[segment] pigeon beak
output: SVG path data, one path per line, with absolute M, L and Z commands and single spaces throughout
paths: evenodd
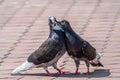
M 55 22 L 50 25 L 53 27 L 54 27 L 58 24 Z

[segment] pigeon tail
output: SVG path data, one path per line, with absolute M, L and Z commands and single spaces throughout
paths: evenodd
M 104 67 L 102 63 L 99 61 L 102 55 L 101 53 L 96 53 L 96 58 L 90 61 L 90 64 L 94 67 Z
M 24 71 L 32 68 L 35 67 L 35 64 L 31 63 L 27 61 L 25 61 L 22 65 L 13 70 L 11 74 L 13 75 L 18 74 L 22 71 Z

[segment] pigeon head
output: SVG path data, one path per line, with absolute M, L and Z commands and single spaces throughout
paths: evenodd
M 60 22 L 60 23 L 63 28 L 72 29 L 70 24 L 67 20 L 63 20 L 61 21 Z
M 54 16 L 50 16 L 52 17 L 49 17 L 48 21 L 49 19 L 49 24 L 52 28 L 53 27 L 57 24 L 57 21 L 55 17 Z

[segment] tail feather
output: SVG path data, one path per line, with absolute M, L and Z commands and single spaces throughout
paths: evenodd
M 21 72 L 32 68 L 35 67 L 35 64 L 31 63 L 27 61 L 25 61 L 22 65 L 13 70 L 11 74 L 15 75 L 13 74 L 19 74 Z
M 99 61 L 102 55 L 103 54 L 97 53 L 96 54 L 96 58 L 95 59 L 90 61 L 90 64 L 95 67 L 104 67 L 103 64 Z
M 94 67 L 104 67 L 102 63 L 99 61 L 98 61 L 92 60 L 94 61 L 90 61 L 90 64 Z

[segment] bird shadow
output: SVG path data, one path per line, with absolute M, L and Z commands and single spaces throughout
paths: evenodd
M 77 78 L 82 77 L 90 78 L 94 77 L 95 78 L 106 77 L 110 75 L 110 70 L 108 69 L 96 69 L 98 70 L 94 70 L 94 72 L 92 72 L 88 75 L 83 73 L 78 75 L 68 74 L 62 74 L 58 77 L 67 77 L 75 78 L 79 77 Z
M 92 74 L 91 77 L 99 78 L 100 77 L 106 77 L 110 75 L 111 73 L 110 74 L 110 69 L 99 69 L 95 70 Z
M 93 73 L 92 71 L 90 75 L 85 74 L 81 74 L 75 75 L 71 73 L 66 73 L 58 75 L 54 75 L 54 73 L 50 73 L 54 76 L 51 77 L 63 77 L 72 78 L 76 78 L 85 77 L 90 78 L 94 77 L 95 78 L 106 77 L 110 75 L 110 70 L 108 69 L 97 69 L 96 71 L 95 69 Z M 23 73 L 18 75 L 23 76 L 49 76 L 45 73 L 34 73 L 36 74 L 30 73 Z

